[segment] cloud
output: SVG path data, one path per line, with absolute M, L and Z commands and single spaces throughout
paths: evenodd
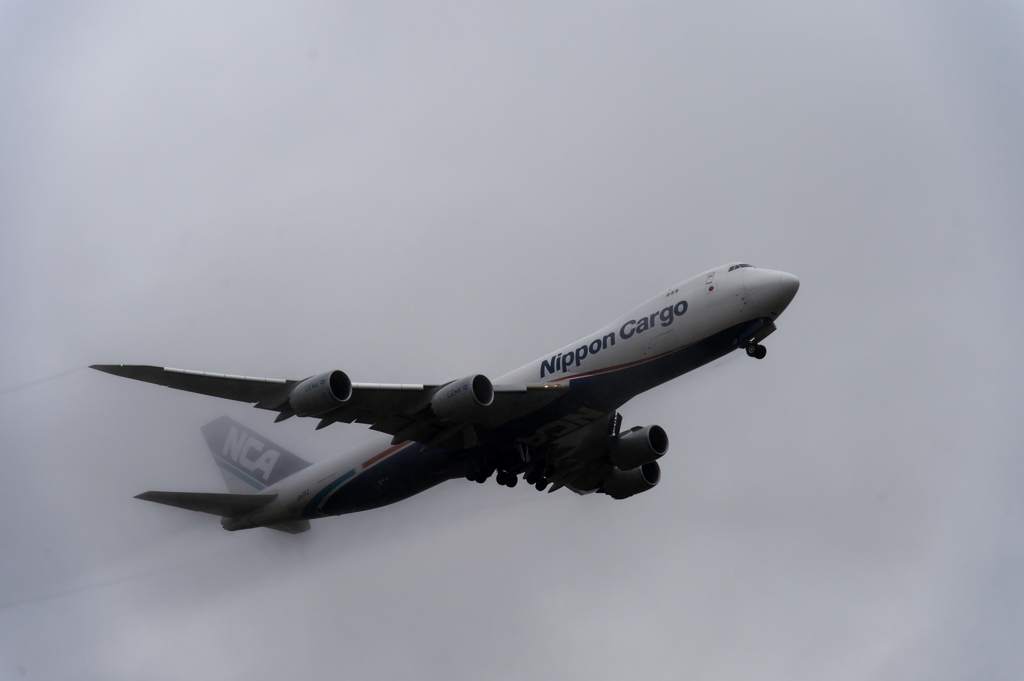
M 653 2 L 598 5 L 252 5 L 84 6 L 73 10 L 37 3 L 0 9 L 0 265 L 1 386 L 0 431 L 4 445 L 0 539 L 0 614 L 0 676 L 100 678 L 272 677 L 339 673 L 362 678 L 585 678 L 612 676 L 798 679 L 1016 677 L 1022 671 L 1020 397 L 1019 314 L 1024 139 L 1020 10 L 1009 4 L 788 4 L 699 7 Z M 240 374 L 297 377 L 339 367 L 359 382 L 436 382 L 478 371 L 495 377 L 591 331 L 664 288 L 707 268 L 738 259 L 798 274 L 803 285 L 760 362 L 734 355 L 636 398 L 622 408 L 627 425 L 659 423 L 672 439 L 658 489 L 626 501 L 453 481 L 392 507 L 313 523 L 313 532 L 293 537 L 265 530 L 225 533 L 216 519 L 134 500 L 144 490 L 222 491 L 198 427 L 226 413 L 307 458 L 320 459 L 365 439 L 364 428 L 337 424 L 319 432 L 297 418 L 280 424 L 248 407 L 85 372 L 57 373 L 93 363 L 148 363 Z

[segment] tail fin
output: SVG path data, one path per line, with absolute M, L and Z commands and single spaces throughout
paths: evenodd
M 219 467 L 229 491 L 236 494 L 251 494 L 275 483 L 307 467 L 312 464 L 255 433 L 242 424 L 224 416 L 205 425 L 201 429 L 215 461 Z

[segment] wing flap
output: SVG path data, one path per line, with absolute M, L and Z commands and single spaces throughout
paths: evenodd
M 410 425 L 416 422 L 412 419 L 407 417 L 396 415 L 392 415 L 376 421 L 372 424 L 370 429 L 394 435 L 408 428 Z
M 532 385 L 500 386 L 494 386 L 495 393 L 493 402 L 489 408 L 483 412 L 475 423 L 485 428 L 495 428 L 509 421 L 527 414 L 544 406 L 565 394 L 571 388 L 566 384 L 533 384 Z

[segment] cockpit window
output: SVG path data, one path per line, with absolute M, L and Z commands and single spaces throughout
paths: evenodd
M 738 264 L 736 265 L 730 266 L 728 271 L 732 272 L 731 271 L 742 268 L 753 268 L 753 266 L 749 264 Z

